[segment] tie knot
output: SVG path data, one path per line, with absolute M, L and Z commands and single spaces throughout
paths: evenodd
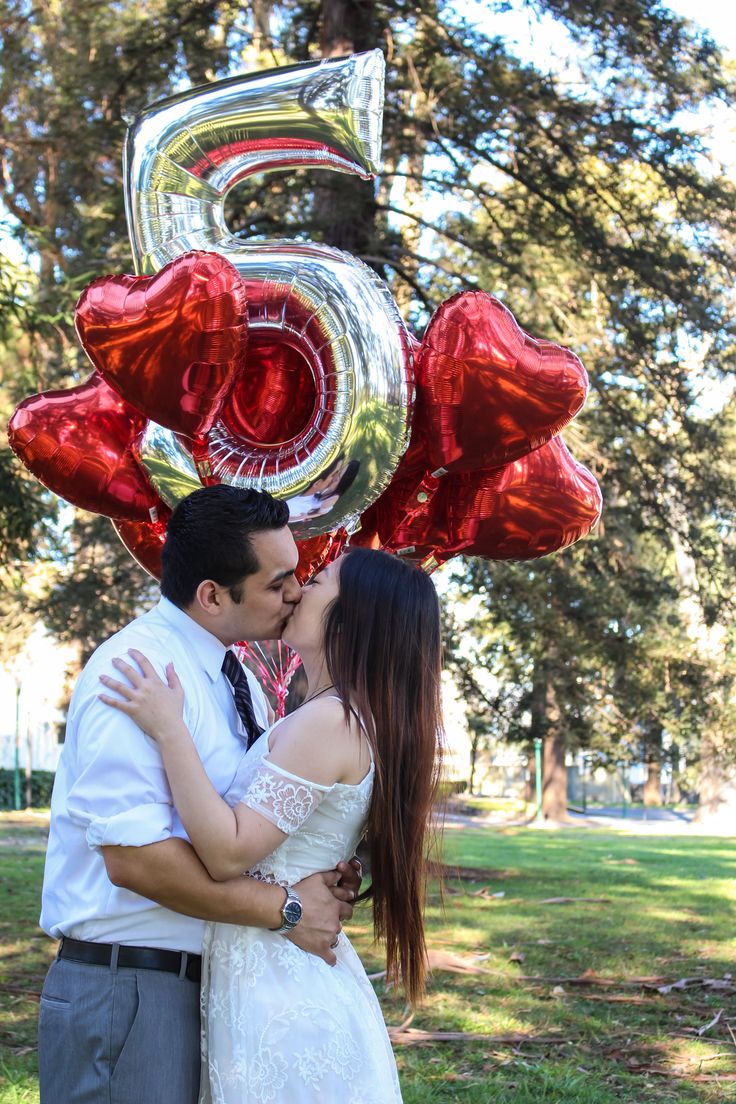
M 221 669 L 233 686 L 238 681 L 245 677 L 242 667 L 233 652 L 227 650 L 224 656 Z

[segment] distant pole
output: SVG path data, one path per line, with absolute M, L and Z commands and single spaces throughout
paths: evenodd
M 583 813 L 587 813 L 587 756 L 583 755 L 581 759 L 582 765 L 582 807 Z
M 16 702 L 15 735 L 14 772 L 14 809 L 18 812 L 21 808 L 20 762 L 20 704 L 21 684 L 19 680 L 16 683 Z
M 33 804 L 33 736 L 31 726 L 31 717 L 29 713 L 27 716 L 26 735 L 26 751 L 27 757 L 25 769 L 25 807 L 30 809 Z
M 534 740 L 536 779 L 535 778 L 536 788 L 536 820 L 542 820 L 542 739 L 537 736 Z
M 628 811 L 627 796 L 627 774 L 625 764 L 621 764 L 622 791 L 622 818 L 627 818 Z

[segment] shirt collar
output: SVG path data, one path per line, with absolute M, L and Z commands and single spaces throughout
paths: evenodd
M 203 669 L 212 682 L 219 678 L 226 649 L 219 639 L 196 622 L 189 615 L 162 595 L 157 608 L 162 617 L 181 635 L 186 638 L 188 647 L 197 658 Z

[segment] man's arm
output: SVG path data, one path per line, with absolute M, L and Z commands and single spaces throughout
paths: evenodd
M 242 876 L 223 883 L 212 880 L 189 843 L 176 836 L 163 841 L 139 847 L 103 846 L 101 850 L 111 882 L 174 911 L 201 919 L 271 929 L 280 927 L 284 888 Z M 333 965 L 336 960 L 332 947 L 342 922 L 351 918 L 354 889 L 340 886 L 341 875 L 335 870 L 310 876 L 295 887 L 304 907 L 302 919 L 290 937 L 296 945 Z

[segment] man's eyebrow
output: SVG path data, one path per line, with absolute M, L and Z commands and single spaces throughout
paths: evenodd
M 276 582 L 280 582 L 284 580 L 290 576 L 294 576 L 296 568 L 293 569 L 287 570 L 278 573 L 273 576 L 269 581 L 269 585 Z

